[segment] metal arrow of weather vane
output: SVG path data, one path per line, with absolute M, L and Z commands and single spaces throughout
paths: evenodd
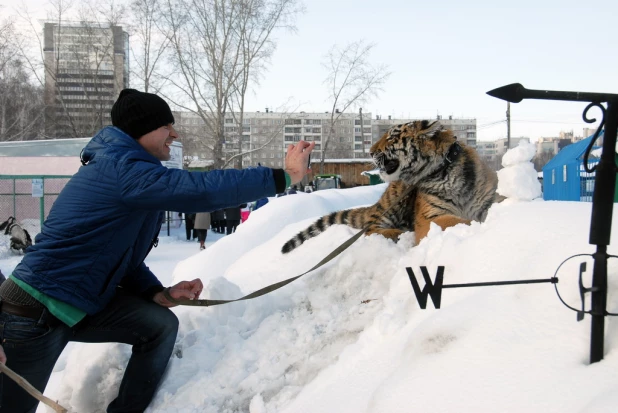
M 583 288 L 581 281 L 581 273 L 586 267 L 581 266 L 580 277 L 580 290 L 583 306 L 583 294 L 591 293 L 591 310 L 586 312 L 591 314 L 591 329 L 590 362 L 594 363 L 603 359 L 604 347 L 604 320 L 609 314 L 606 309 L 607 296 L 608 260 L 611 256 L 607 252 L 607 248 L 610 243 L 612 218 L 616 179 L 618 168 L 616 164 L 616 141 L 618 125 L 618 94 L 564 91 L 536 90 L 527 89 L 518 82 L 489 91 L 488 95 L 514 103 L 518 103 L 525 99 L 553 100 L 560 101 L 589 102 L 583 113 L 583 122 L 592 123 L 597 121 L 587 116 L 589 110 L 594 107 L 598 108 L 602 114 L 601 122 L 586 151 L 584 163 L 587 172 L 596 171 L 594 191 L 593 195 L 589 243 L 596 246 L 596 251 L 592 256 L 594 260 L 591 288 Z M 452 288 L 550 282 L 556 284 L 559 280 L 555 277 L 548 279 L 443 285 L 444 267 L 439 267 L 435 282 L 432 283 L 426 267 L 420 267 L 426 285 L 422 290 L 411 268 L 406 268 L 415 294 L 421 308 L 425 309 L 428 295 L 433 300 L 435 308 L 440 308 L 441 292 L 443 288 Z M 596 167 L 588 168 L 588 156 L 602 129 L 605 129 L 601 158 Z M 585 312 L 582 306 L 582 311 L 578 311 L 578 320 L 582 319 Z

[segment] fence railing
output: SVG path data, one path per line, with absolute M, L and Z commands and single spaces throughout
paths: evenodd
M 4 221 L 10 216 L 15 217 L 17 221 L 25 225 L 32 236 L 39 232 L 43 222 L 48 215 L 54 202 L 63 188 L 71 177 L 70 175 L 0 175 L 0 221 Z
M 68 175 L 0 175 L 0 222 L 4 222 L 8 217 L 13 216 L 33 237 L 38 234 L 54 203 L 61 191 L 72 176 Z M 171 228 L 175 228 L 182 225 L 184 221 L 177 213 L 168 211 L 165 215 L 165 220 L 161 229 L 169 236 Z

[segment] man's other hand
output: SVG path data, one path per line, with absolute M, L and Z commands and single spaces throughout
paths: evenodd
M 187 299 L 191 300 L 198 299 L 203 289 L 203 285 L 200 279 L 195 279 L 191 281 L 183 281 L 169 288 L 170 295 L 175 299 Z M 162 292 L 158 292 L 153 297 L 153 301 L 158 304 L 165 307 L 173 307 L 177 305 L 169 301 Z

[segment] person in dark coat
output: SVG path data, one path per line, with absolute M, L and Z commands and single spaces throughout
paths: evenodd
M 234 232 L 240 223 L 241 217 L 241 206 L 236 206 L 238 207 L 225 208 L 226 232 L 226 236 Z
M 224 233 L 225 223 L 225 214 L 224 210 L 220 209 L 220 210 L 213 211 L 211 214 L 211 225 L 214 231 L 218 233 Z
M 187 241 L 192 241 L 193 238 L 198 238 L 192 234 L 195 232 L 193 231 L 196 217 L 196 214 L 192 213 L 188 213 L 186 214 L 185 215 L 185 221 L 186 237 Z
M 179 324 L 177 317 L 170 309 L 178 299 L 198 299 L 203 288 L 202 280 L 182 281 L 166 289 L 144 262 L 151 248 L 156 247 L 165 211 L 188 213 L 217 210 L 281 192 L 291 183 L 299 182 L 307 172 L 307 162 L 315 143 L 302 142 L 288 147 L 285 162 L 286 170 L 265 168 L 232 169 L 196 172 L 164 167 L 160 162 L 170 159 L 170 147 L 178 135 L 173 126 L 174 117 L 167 103 L 157 95 L 124 88 L 111 110 L 112 126 L 103 127 L 88 143 L 81 153 L 82 165 L 57 197 L 33 245 L 0 288 L 0 361 L 40 391 L 44 390 L 58 358 L 69 341 L 102 342 L 122 342 L 132 346 L 132 352 L 116 397 L 107 408 L 108 412 L 142 412 L 147 409 L 163 376 L 175 345 Z M 0 412 L 35 412 L 38 401 L 11 379 L 4 378 L 0 395 Z

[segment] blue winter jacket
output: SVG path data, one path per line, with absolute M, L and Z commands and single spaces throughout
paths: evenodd
M 139 143 L 116 127 L 105 127 L 83 149 L 82 162 L 86 164 L 71 178 L 54 203 L 48 217 L 36 239 L 12 274 L 41 292 L 92 314 L 101 310 L 110 302 L 118 285 L 145 296 L 162 289 L 161 283 L 143 262 L 150 250 L 156 242 L 165 210 L 189 213 L 211 211 L 252 201 L 265 196 L 272 196 L 285 188 L 285 177 L 283 171 L 261 167 L 241 170 L 232 169 L 208 172 L 191 172 L 163 167 L 160 161 L 145 151 Z

